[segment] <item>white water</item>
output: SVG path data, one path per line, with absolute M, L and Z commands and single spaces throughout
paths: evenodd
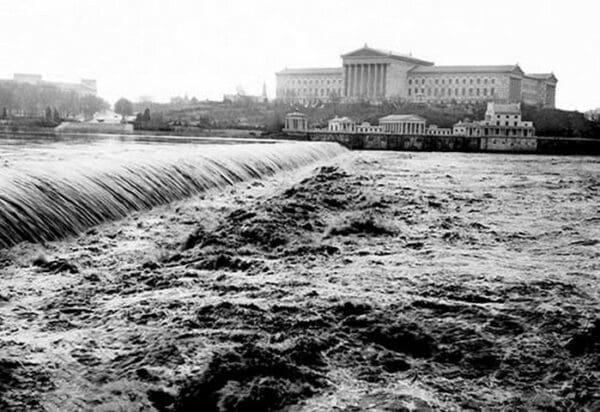
M 61 144 L 60 148 L 43 146 L 16 150 L 0 149 L 0 249 L 25 241 L 36 242 L 53 240 L 78 233 L 100 223 L 121 218 L 133 211 L 144 210 L 197 194 L 211 188 L 221 187 L 247 180 L 260 178 L 337 156 L 347 150 L 335 143 L 298 143 L 215 145 L 210 144 L 138 145 L 115 143 L 111 145 L 72 146 Z

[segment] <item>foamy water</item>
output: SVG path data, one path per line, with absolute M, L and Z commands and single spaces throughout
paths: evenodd
M 220 187 L 251 179 L 258 179 L 286 170 L 290 170 L 339 155 L 347 150 L 334 143 L 228 144 L 201 144 L 177 143 L 144 144 L 109 139 L 79 144 L 64 142 L 25 144 L 0 144 L 0 247 L 8 247 L 23 241 L 40 242 L 75 234 L 100 223 L 121 218 L 133 211 L 143 210 L 195 195 L 208 189 Z

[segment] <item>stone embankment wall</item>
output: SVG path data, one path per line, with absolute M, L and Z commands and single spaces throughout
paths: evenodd
M 92 123 L 84 122 L 80 123 L 74 122 L 63 122 L 53 130 L 56 132 L 67 133 L 115 133 L 119 134 L 126 133 L 133 133 L 134 129 L 132 124 L 110 123 Z
M 351 149 L 360 150 L 394 150 L 417 151 L 449 151 L 472 152 L 499 152 L 522 153 L 555 154 L 569 154 L 600 155 L 600 139 L 564 138 L 532 137 L 534 138 L 482 137 L 450 136 L 416 136 L 387 134 L 316 132 L 298 133 L 288 133 L 289 138 L 313 141 L 335 141 Z

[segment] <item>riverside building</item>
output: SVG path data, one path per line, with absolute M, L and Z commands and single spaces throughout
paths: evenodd
M 15 73 L 12 80 L 1 80 L 5 82 L 24 83 L 34 85 L 54 87 L 65 92 L 73 92 L 80 96 L 91 95 L 97 95 L 97 82 L 93 79 L 83 79 L 78 83 L 47 81 L 43 80 L 42 75 L 36 74 Z
M 365 45 L 364 47 L 342 55 L 342 68 L 330 68 L 285 69 L 277 73 L 276 98 L 285 102 L 300 103 L 309 103 L 315 101 L 342 101 L 346 102 L 363 101 L 377 103 L 387 100 L 402 100 L 410 102 L 437 103 L 473 103 L 480 102 L 513 103 L 523 102 L 547 107 L 555 107 L 555 101 L 557 78 L 551 73 L 526 74 L 517 64 L 509 65 L 479 65 L 437 66 L 432 62 L 397 53 L 378 50 Z

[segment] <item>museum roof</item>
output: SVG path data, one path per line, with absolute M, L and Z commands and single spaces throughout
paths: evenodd
M 552 73 L 526 73 L 525 76 L 531 78 L 538 80 L 550 80 L 557 81 L 557 80 L 556 76 Z
M 506 73 L 518 71 L 523 73 L 521 69 L 518 65 L 450 65 L 448 66 L 437 66 L 417 67 L 412 69 L 411 72 L 416 73 Z
M 431 62 L 415 58 L 410 55 L 403 54 L 391 51 L 386 51 L 373 48 L 369 47 L 365 43 L 365 46 L 361 48 L 342 55 L 341 58 L 366 58 L 381 57 L 385 57 L 397 60 L 400 60 L 421 65 L 433 65 L 433 63 Z
M 335 68 L 286 68 L 276 73 L 276 75 L 285 74 L 321 74 L 325 75 L 332 74 L 342 74 L 342 67 L 337 67 Z
M 391 114 L 393 115 L 388 115 L 379 119 L 379 122 L 391 122 L 412 121 L 424 121 L 426 120 L 422 117 L 417 115 L 411 114 Z

